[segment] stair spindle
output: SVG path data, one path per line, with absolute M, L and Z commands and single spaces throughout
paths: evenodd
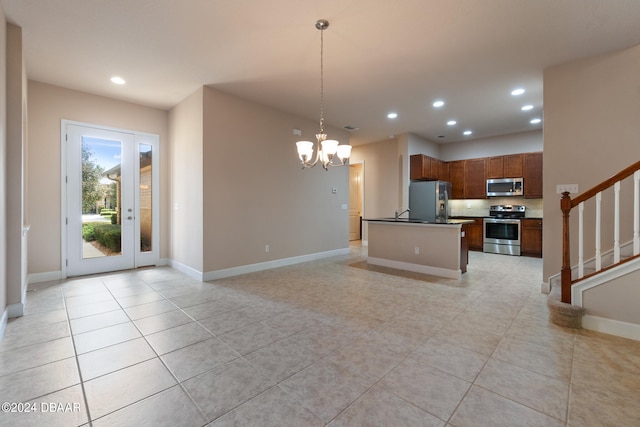
M 596 196 L 596 202 L 595 239 L 595 268 L 596 272 L 601 270 L 602 266 L 601 249 L 601 207 L 602 193 L 598 192 Z
M 640 254 L 640 171 L 636 171 L 633 178 L 634 180 L 634 214 L 633 237 L 633 256 Z
M 620 181 L 617 181 L 614 186 L 614 264 L 620 263 L 620 186 L 621 188 Z
M 578 257 L 578 278 L 584 277 L 584 201 L 578 205 L 579 217 L 579 227 Z

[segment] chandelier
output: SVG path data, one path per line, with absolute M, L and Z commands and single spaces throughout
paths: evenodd
M 352 146 L 344 144 L 340 145 L 337 140 L 328 140 L 327 136 L 324 132 L 324 95 L 323 72 L 323 32 L 330 25 L 327 20 L 321 19 L 316 22 L 315 27 L 321 32 L 320 55 L 320 128 L 318 135 L 316 133 L 317 142 L 316 155 L 313 161 L 314 143 L 310 141 L 299 141 L 296 143 L 298 155 L 303 168 L 311 168 L 321 161 L 324 169 L 327 170 L 329 166 L 343 166 L 350 156 Z M 333 161 L 337 156 L 337 162 Z

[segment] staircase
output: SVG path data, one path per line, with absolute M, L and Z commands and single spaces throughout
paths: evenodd
M 568 192 L 562 193 L 561 206 L 563 217 L 563 235 L 562 268 L 560 273 L 550 278 L 549 283 L 551 290 L 549 298 L 550 320 L 558 325 L 581 328 L 584 315 L 593 323 L 590 313 L 583 300 L 584 293 L 593 288 L 609 284 L 625 276 L 636 273 L 640 278 L 640 160 L 582 194 L 572 198 Z M 640 339 L 640 317 L 632 317 L 631 324 L 621 329 L 631 330 L 632 338 Z M 634 301 L 628 302 L 638 307 L 640 300 L 640 279 L 631 284 L 634 288 L 632 293 Z M 587 248 L 585 244 L 585 236 L 593 239 L 593 245 Z M 577 211 L 578 221 L 570 221 L 570 213 Z M 576 262 L 571 266 L 571 256 L 574 249 L 577 253 Z M 612 245 L 603 251 L 603 239 Z M 577 232 L 577 240 L 570 237 Z M 589 258 L 585 259 L 586 252 L 590 254 Z M 620 322 L 612 317 L 611 322 Z M 626 331 L 623 336 L 630 335 Z

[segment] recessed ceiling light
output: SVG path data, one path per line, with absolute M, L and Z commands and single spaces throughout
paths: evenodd
M 513 90 L 512 89 L 511 95 L 513 96 L 517 96 L 521 95 L 525 93 L 525 90 L 522 88 L 518 88 Z
M 392 112 L 387 114 L 387 118 L 392 119 L 394 119 L 398 117 L 398 114 L 394 112 Z
M 445 104 L 443 100 L 437 100 L 432 103 L 433 107 L 438 108 L 442 107 Z
M 526 105 L 521 108 L 522 111 L 528 111 L 533 109 L 534 108 L 533 105 L 529 105 L 531 104 L 527 105 Z
M 447 123 L 448 126 L 453 126 L 457 124 L 457 121 L 455 120 L 449 120 Z
M 472 134 L 473 132 L 471 130 L 467 130 L 463 132 L 463 135 L 468 136 Z
M 533 118 L 535 119 L 531 119 L 530 122 L 532 124 L 536 124 L 541 123 L 541 119 L 539 118 Z
M 118 76 L 115 76 L 111 78 L 111 82 L 115 84 L 122 85 L 123 85 L 127 82 L 124 79 Z

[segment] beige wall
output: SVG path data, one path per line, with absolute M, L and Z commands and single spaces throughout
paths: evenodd
M 407 208 L 403 204 L 403 158 L 400 154 L 400 143 L 396 138 L 380 142 L 352 147 L 351 163 L 364 162 L 364 218 L 390 217 L 394 215 L 395 210 Z M 363 241 L 368 239 L 368 227 L 365 221 L 363 228 Z
M 544 73 L 544 94 L 545 106 L 544 129 L 544 216 L 545 222 L 543 239 L 544 263 L 543 277 L 545 281 L 552 275 L 559 272 L 561 265 L 561 249 L 562 219 L 559 207 L 560 196 L 556 194 L 556 184 L 579 184 L 579 190 L 583 192 L 640 159 L 640 45 L 632 48 L 549 68 Z M 608 208 L 612 205 L 607 199 L 603 204 L 604 209 L 603 234 L 605 242 L 611 242 L 612 222 Z M 627 191 L 622 197 L 624 217 L 628 217 L 626 202 L 631 200 Z M 594 230 L 593 220 L 586 217 L 585 230 Z M 589 232 L 586 250 L 592 248 L 593 236 Z M 578 213 L 574 213 L 571 220 L 576 224 Z M 577 232 L 573 232 L 571 240 L 576 241 Z M 575 264 L 577 249 L 571 255 Z M 603 250 L 611 247 L 603 244 Z
M 464 141 L 442 144 L 440 148 L 441 160 L 449 161 L 514 154 L 543 151 L 543 136 L 542 131 L 539 130 L 503 135 L 492 137 L 475 139 L 471 141 Z
M 7 181 L 6 196 L 7 227 L 6 231 L 7 247 L 6 269 L 7 291 L 7 305 L 16 304 L 17 309 L 9 315 L 16 316 L 22 314 L 23 297 L 26 293 L 26 275 L 22 273 L 26 263 L 25 251 L 26 239 L 23 239 L 23 227 L 26 223 L 24 198 L 25 144 L 24 125 L 26 118 L 22 116 L 26 102 L 26 88 L 24 62 L 22 54 L 22 31 L 20 27 L 8 23 L 7 28 L 7 63 L 6 76 L 7 82 L 6 103 L 7 107 L 6 124 L 6 177 Z
M 6 192 L 5 181 L 6 163 L 5 159 L 6 143 L 6 52 L 6 22 L 4 12 L 0 4 L 0 195 L 0 230 L 0 332 L 0 338 L 4 327 L 3 321 L 7 304 L 6 295 L 7 290 L 5 270 L 6 260 L 6 202 L 5 198 Z
M 204 271 L 209 272 L 239 266 L 340 249 L 348 248 L 348 209 L 342 209 L 349 204 L 348 167 L 331 168 L 325 172 L 319 164 L 313 169 L 301 170 L 294 143 L 301 138 L 293 135 L 293 128 L 302 130 L 302 138 L 313 141 L 318 130 L 317 122 L 289 114 L 205 87 L 204 92 L 204 218 Z M 348 143 L 348 132 L 330 128 L 324 130 L 333 139 Z M 337 194 L 332 194 L 332 188 L 337 188 Z M 269 244 L 269 252 L 264 251 Z
M 171 110 L 169 114 L 170 144 L 169 156 L 170 162 L 169 171 L 171 183 L 170 198 L 170 258 L 174 261 L 202 273 L 203 269 L 203 130 L 203 89 L 200 88 Z
M 594 316 L 614 319 L 623 322 L 640 324 L 640 311 L 638 307 L 639 294 L 638 285 L 640 282 L 640 271 L 635 271 L 607 283 L 607 286 L 598 286 L 585 291 L 582 296 L 583 300 L 583 306 L 588 314 Z
M 416 154 L 422 154 L 439 159 L 441 158 L 441 145 L 431 141 L 425 139 L 413 134 L 409 133 L 400 136 L 399 140 L 406 139 L 407 141 L 407 147 L 409 156 Z
M 112 127 L 156 134 L 160 135 L 161 174 L 160 195 L 161 212 L 160 237 L 161 243 L 160 258 L 168 257 L 168 247 L 165 237 L 168 233 L 168 198 L 166 194 L 168 186 L 168 174 L 164 173 L 167 169 L 168 155 L 166 155 L 168 113 L 164 111 L 29 80 L 28 92 L 29 118 L 28 128 L 29 138 L 27 157 L 29 161 L 27 199 L 31 229 L 29 235 L 29 274 L 59 272 L 61 268 L 61 191 L 60 187 L 61 171 L 61 120 L 65 119 Z

